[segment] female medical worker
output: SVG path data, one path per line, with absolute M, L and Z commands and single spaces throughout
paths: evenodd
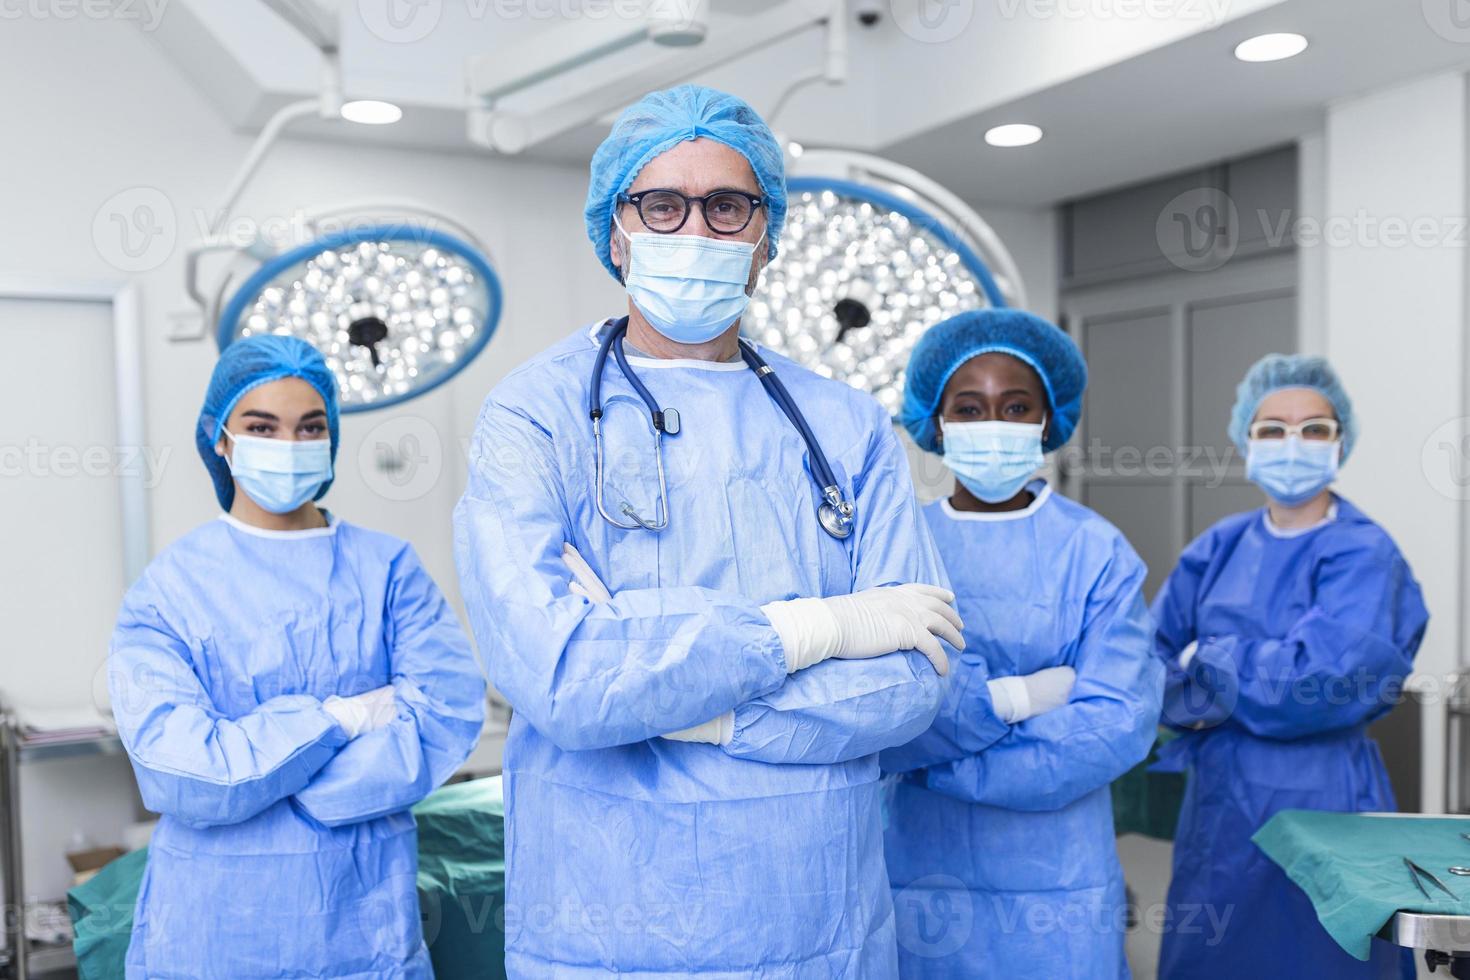
M 586 326 L 509 374 L 484 401 L 471 446 L 469 481 L 456 513 L 456 546 L 467 609 L 493 682 L 516 709 L 505 751 L 507 814 L 507 970 L 513 978 L 893 978 L 897 972 L 893 917 L 883 858 L 877 751 L 912 739 L 930 724 L 942 698 L 943 636 L 961 645 L 953 609 L 892 423 L 875 399 L 768 353 L 770 368 L 791 396 L 779 404 L 741 355 L 738 320 L 765 261 L 775 254 L 786 203 L 781 145 L 744 101 L 703 87 L 685 86 L 651 94 L 624 112 L 594 157 L 586 209 L 588 233 L 604 266 L 627 285 L 627 316 Z M 833 472 L 833 494 L 856 506 L 849 525 L 823 524 L 824 495 L 813 479 L 824 456 Z M 784 411 L 789 403 L 810 421 L 811 443 Z M 659 423 L 635 381 L 659 408 Z
M 1147 756 L 1158 722 L 1163 670 L 1150 653 L 1152 627 L 1141 592 L 1146 569 L 1120 532 L 1096 513 L 1059 495 L 1036 474 L 1046 452 L 1062 447 L 1077 426 L 1087 376 L 1082 354 L 1066 333 L 1035 315 L 1017 310 L 982 310 L 957 315 L 926 332 L 911 357 L 901 420 L 921 448 L 940 452 L 957 479 L 954 494 L 924 508 L 957 598 L 967 646 L 953 668 L 951 691 L 933 727 L 915 742 L 880 754 L 884 771 L 905 773 L 892 788 L 885 844 L 897 915 L 901 975 L 906 978 L 1083 977 L 1095 980 L 1128 976 L 1123 947 L 1126 912 L 1122 874 L 1115 848 L 1109 783 Z
M 1418 584 L 1388 533 L 1329 488 L 1358 435 L 1349 398 L 1330 366 L 1321 357 L 1270 355 L 1253 366 L 1239 386 L 1229 435 L 1246 457 L 1246 475 L 1268 495 L 1267 507 L 1222 519 L 1187 547 L 1156 600 L 1156 653 L 1167 666 L 1164 718 L 1188 734 L 1165 747 L 1162 767 L 1190 770 L 1176 841 L 1159 975 L 1166 980 L 1262 976 L 1386 978 L 1413 975 L 1412 959 L 1380 944 L 1369 963 L 1352 959 L 1323 931 L 1307 898 L 1249 839 L 1274 813 L 1286 808 L 1381 812 L 1396 808 L 1379 751 L 1363 728 L 1388 710 L 1410 669 L 1428 619 Z
M 153 561 L 124 598 L 108 661 L 113 709 L 146 806 L 161 815 L 138 900 L 126 971 L 129 978 L 419 978 L 433 975 L 421 933 L 416 889 L 416 830 L 409 808 L 450 776 L 473 747 L 483 720 L 484 683 L 455 616 L 407 543 L 344 522 L 315 506 L 332 482 L 339 423 L 334 379 L 318 352 L 295 338 L 268 336 L 238 341 L 225 348 L 213 373 L 196 429 L 196 443 L 225 514 L 176 541 Z

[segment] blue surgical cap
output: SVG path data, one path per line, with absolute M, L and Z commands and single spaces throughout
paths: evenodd
M 234 408 L 245 393 L 262 384 L 288 377 L 302 378 L 322 396 L 327 416 L 332 456 L 335 462 L 339 439 L 339 414 L 335 378 L 322 356 L 314 347 L 295 337 L 267 335 L 235 341 L 223 350 L 212 374 L 196 428 L 196 447 L 213 480 L 217 498 L 223 510 L 230 511 L 234 496 L 234 482 L 226 460 L 215 452 L 215 447 Z M 313 498 L 321 499 L 333 482 L 329 478 Z
M 767 206 L 767 259 L 774 259 L 787 208 L 783 150 L 772 132 L 754 109 L 737 97 L 703 86 L 683 85 L 649 94 L 623 112 L 592 158 L 585 213 L 587 233 L 601 262 L 615 278 L 621 278 L 609 252 L 610 227 L 618 196 L 628 191 L 645 165 L 680 142 L 705 138 L 725 144 L 743 155 L 750 165 Z
M 1330 402 L 1340 427 L 1342 443 L 1342 461 L 1346 461 L 1357 438 L 1357 428 L 1351 401 L 1338 376 L 1326 359 L 1319 356 L 1296 354 L 1269 354 L 1254 364 L 1239 385 L 1229 425 L 1229 436 L 1243 455 L 1248 451 L 1249 428 L 1261 403 L 1269 394 L 1282 389 L 1303 388 L 1317 391 Z
M 935 421 L 946 384 L 962 364 L 979 355 L 994 352 L 1009 354 L 1030 366 L 1039 375 L 1049 401 L 1049 427 L 1043 450 L 1050 452 L 1066 443 L 1078 425 L 1087 378 L 1086 364 L 1078 346 L 1064 331 L 1037 315 L 1016 309 L 1001 308 L 969 311 L 940 322 L 926 332 L 913 351 L 906 371 L 906 386 L 899 418 L 918 446 L 928 451 L 938 451 Z

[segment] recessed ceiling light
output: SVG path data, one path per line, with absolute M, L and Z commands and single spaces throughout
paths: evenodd
M 804 152 L 804 147 L 801 143 L 791 140 L 788 144 L 788 152 L 792 158 L 800 158 Z
M 1239 43 L 1234 50 L 1235 57 L 1241 61 L 1255 63 L 1276 61 L 1285 59 L 1298 55 L 1308 47 L 1308 40 L 1302 35 L 1295 33 L 1269 33 L 1253 37 Z
M 375 100 L 357 100 L 344 103 L 340 110 L 342 118 L 351 122 L 372 125 L 382 125 L 394 123 L 402 118 L 402 110 L 392 103 Z
M 986 131 L 984 138 L 987 144 L 998 147 L 1019 147 L 1036 143 L 1042 138 L 1043 132 L 1039 126 L 1023 123 L 1014 123 L 995 126 Z

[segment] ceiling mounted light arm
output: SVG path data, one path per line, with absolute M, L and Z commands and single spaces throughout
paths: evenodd
M 826 53 L 823 66 L 802 75 L 793 80 L 776 100 L 765 118 L 769 126 L 776 130 L 779 125 L 778 120 L 794 95 L 803 88 L 819 82 L 835 85 L 846 83 L 847 77 L 848 49 L 848 36 L 846 12 L 846 0 L 833 0 L 831 9 L 824 23 L 826 35 Z
M 707 38 L 695 48 L 687 45 L 694 32 L 679 35 L 682 45 L 654 42 L 647 21 L 632 30 L 624 24 L 582 20 L 547 30 L 540 39 L 509 52 L 472 59 L 467 70 L 471 107 L 466 117 L 470 141 L 500 153 L 513 154 L 598 119 L 647 93 L 712 69 L 802 31 L 842 19 L 845 0 L 786 0 L 756 17 L 723 16 L 712 24 Z M 830 32 L 828 64 L 821 77 L 845 78 L 845 24 L 836 27 L 840 44 L 835 47 Z M 543 90 L 554 90 L 552 99 L 538 99 L 534 112 L 501 104 L 508 94 L 540 95 Z M 597 63 L 597 76 L 566 85 L 565 74 Z M 616 63 L 604 63 L 612 52 L 623 55 Z M 652 0 L 650 11 L 671 0 Z
M 235 206 L 283 131 L 297 121 L 312 117 L 328 120 L 341 119 L 344 100 L 339 51 L 338 13 L 311 0 L 263 0 L 266 4 L 315 46 L 321 55 L 320 88 L 317 97 L 288 103 L 276 111 L 263 126 L 227 187 L 221 205 L 215 212 L 218 227 L 228 228 Z M 200 285 L 200 265 L 204 254 L 239 249 L 238 242 L 214 235 L 191 244 L 185 254 L 185 286 L 187 294 L 203 310 L 208 308 L 210 301 Z M 198 340 L 204 336 L 205 330 L 171 334 L 173 340 Z

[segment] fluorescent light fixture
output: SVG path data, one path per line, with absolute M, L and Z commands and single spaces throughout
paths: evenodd
M 389 102 L 374 100 L 357 100 L 344 103 L 340 109 L 342 118 L 351 122 L 370 125 L 382 125 L 395 123 L 401 119 L 402 111 L 399 107 Z
M 984 135 L 985 142 L 991 146 L 1002 147 L 1019 147 L 1033 144 L 1039 141 L 1043 135 L 1042 129 L 1035 125 L 1023 123 L 1014 123 L 991 127 Z
M 1269 33 L 1253 37 L 1239 43 L 1234 50 L 1235 57 L 1243 62 L 1256 63 L 1278 61 L 1298 55 L 1308 47 L 1308 41 L 1303 35 L 1295 33 Z

